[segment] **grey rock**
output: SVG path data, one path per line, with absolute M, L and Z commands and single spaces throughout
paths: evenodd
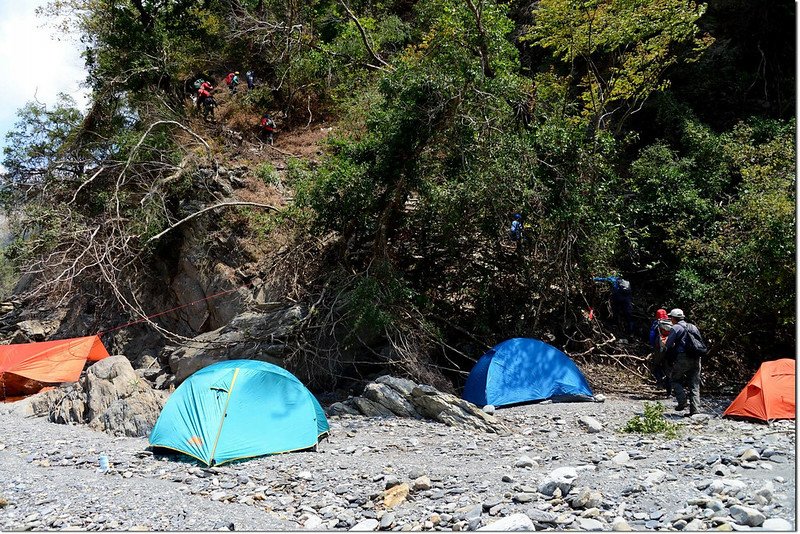
M 755 527 L 760 526 L 765 520 L 765 516 L 758 510 L 754 508 L 738 505 L 730 506 L 729 512 L 731 516 L 737 523 L 748 526 Z
M 380 523 L 375 519 L 366 519 L 359 522 L 349 529 L 351 531 L 373 531 L 378 529 Z
M 535 461 L 528 456 L 523 455 L 516 460 L 513 467 L 519 468 L 523 468 L 532 467 L 538 465 Z
M 391 512 L 387 512 L 381 517 L 380 524 L 380 529 L 387 529 L 391 527 L 394 523 L 395 519 L 395 513 Z
M 389 375 L 383 375 L 374 381 L 381 384 L 385 384 L 397 391 L 405 397 L 410 397 L 414 388 L 418 385 L 410 380 L 391 376 Z
M 578 524 L 582 530 L 589 531 L 602 531 L 605 524 L 598 520 L 591 518 L 585 518 L 581 517 L 577 519 Z
M 562 467 L 552 471 L 542 483 L 538 486 L 538 491 L 545 495 L 552 496 L 557 488 L 562 495 L 567 495 L 579 476 L 574 467 Z
M 354 397 L 351 401 L 356 409 L 357 408 L 360 413 L 368 417 L 389 417 L 394 416 L 392 411 L 382 405 L 362 397 Z
M 741 461 L 746 462 L 755 461 L 760 459 L 758 451 L 752 448 L 749 448 L 742 453 L 739 457 Z
M 179 383 L 198 370 L 220 361 L 239 359 L 254 359 L 280 365 L 285 346 L 280 340 L 290 336 L 299 322 L 308 313 L 305 307 L 298 305 L 293 305 L 266 313 L 247 312 L 237 315 L 225 325 L 215 330 L 198 335 L 190 343 L 175 350 L 167 356 L 170 369 Z M 219 350 L 219 346 L 226 346 L 225 350 Z
M 598 420 L 593 417 L 589 416 L 582 416 L 579 420 L 579 424 L 586 429 L 588 433 L 598 433 L 603 430 L 603 426 Z
M 401 417 L 411 417 L 418 418 L 420 417 L 412 404 L 399 392 L 387 384 L 374 382 L 367 385 L 364 391 L 364 397 L 387 408 L 394 414 Z
M 444 393 L 425 385 L 418 385 L 412 391 L 410 400 L 417 412 L 424 417 L 444 423 L 450 426 L 464 425 L 476 428 L 485 432 L 506 434 L 509 430 L 492 416 L 484 412 L 473 404 L 448 393 Z
M 490 415 L 494 415 L 496 411 L 496 409 L 494 405 L 490 404 L 483 406 L 482 410 L 486 413 Z
M 531 519 L 527 515 L 520 513 L 516 513 L 506 517 L 504 517 L 477 530 L 482 531 L 535 531 L 535 528 Z

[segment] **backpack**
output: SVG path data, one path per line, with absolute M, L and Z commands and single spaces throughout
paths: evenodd
M 620 292 L 625 293 L 630 293 L 631 289 L 631 285 L 629 281 L 625 280 L 626 279 L 619 278 L 618 281 L 618 285 Z
M 228 74 L 225 79 L 225 83 L 229 85 L 231 84 L 235 74 L 232 72 Z
M 707 346 L 703 340 L 698 328 L 694 325 L 690 323 L 687 323 L 686 332 L 684 336 L 684 343 L 685 353 L 689 356 L 695 358 L 700 358 L 707 354 Z
M 522 232 L 523 226 L 520 222 L 515 220 L 513 221 L 509 230 L 509 237 L 512 241 L 516 241 L 520 240 Z

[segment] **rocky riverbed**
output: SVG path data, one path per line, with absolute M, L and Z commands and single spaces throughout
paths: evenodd
M 668 411 L 665 416 L 680 425 L 680 438 L 621 433 L 624 424 L 644 407 L 640 399 L 609 395 L 604 403 L 548 403 L 500 409 L 494 414 L 509 432 L 493 433 L 426 420 L 342 414 L 330 417 L 331 433 L 316 452 L 295 452 L 209 468 L 181 456 L 153 456 L 145 438 L 113 437 L 81 425 L 54 424 L 41 417 L 27 417 L 0 406 L 0 530 L 384 530 L 395 531 L 492 529 L 497 530 L 796 530 L 795 423 L 783 420 L 770 426 L 719 418 L 730 399 L 703 399 L 707 414 L 686 418 Z M 107 455 L 111 466 L 105 473 L 98 470 L 98 456 Z

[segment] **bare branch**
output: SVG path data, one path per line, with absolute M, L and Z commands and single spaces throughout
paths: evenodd
M 155 235 L 148 239 L 145 243 L 149 243 L 162 237 L 167 233 L 177 227 L 201 215 L 206 212 L 223 207 L 234 206 L 251 206 L 264 208 L 276 212 L 280 212 L 281 210 L 271 205 L 253 202 L 239 201 L 232 201 L 230 202 L 224 202 L 204 208 L 190 215 L 171 225 L 160 233 Z
M 344 8 L 357 27 L 361 35 L 364 44 L 367 50 L 374 60 L 379 63 L 383 67 L 374 67 L 379 69 L 386 68 L 393 70 L 393 67 L 381 58 L 374 50 L 370 44 L 365 30 L 358 19 L 345 2 L 344 0 L 339 0 L 339 2 Z

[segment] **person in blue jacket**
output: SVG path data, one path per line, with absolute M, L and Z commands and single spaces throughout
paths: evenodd
M 606 277 L 594 277 L 593 281 L 606 281 L 611 283 L 611 292 L 612 312 L 618 321 L 621 321 L 627 334 L 633 334 L 634 328 L 632 313 L 632 294 L 630 282 L 619 276 L 613 275 Z

